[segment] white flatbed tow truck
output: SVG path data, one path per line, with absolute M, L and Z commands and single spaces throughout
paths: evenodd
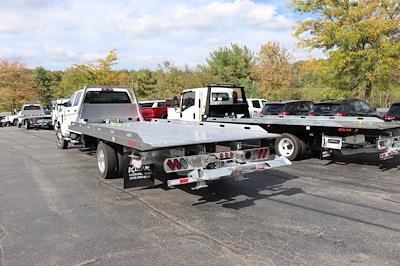
M 70 121 L 66 131 L 65 126 L 61 125 L 57 132 L 57 140 L 58 148 L 67 149 L 68 143 L 81 144 L 85 147 L 97 147 L 97 162 L 100 174 L 103 178 L 124 177 L 124 188 L 135 186 L 153 185 L 160 181 L 172 187 L 182 184 L 195 183 L 194 189 L 206 187 L 208 182 L 223 177 L 233 176 L 240 180 L 247 174 L 256 171 L 263 171 L 271 168 L 290 165 L 290 161 L 283 156 L 270 160 L 267 141 L 274 141 L 279 135 L 269 133 L 257 126 L 240 125 L 216 123 L 161 120 L 146 122 L 141 116 L 135 96 L 125 88 L 115 87 L 88 87 L 78 93 L 81 97 L 76 101 L 77 115 L 75 121 Z
M 50 129 L 52 128 L 52 124 L 51 115 L 46 115 L 41 105 L 39 104 L 24 104 L 21 109 L 21 110 L 18 114 L 17 119 L 18 117 L 18 127 L 25 126 L 26 130 L 28 130 L 34 128 L 46 128 Z
M 275 141 L 275 150 L 277 154 L 287 157 L 291 160 L 299 158 L 309 149 L 320 154 L 321 158 L 331 158 L 335 151 L 339 151 L 343 154 L 370 153 L 379 153 L 380 159 L 390 159 L 400 153 L 400 122 L 388 122 L 376 117 L 295 116 L 270 115 L 261 117 L 250 118 L 244 90 L 242 86 L 234 84 L 211 84 L 206 88 L 188 89 L 183 91 L 180 106 L 176 111 L 176 119 L 187 121 L 203 121 L 229 124 L 256 125 L 271 133 L 277 133 L 281 135 Z

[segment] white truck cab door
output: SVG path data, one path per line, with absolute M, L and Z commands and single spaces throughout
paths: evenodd
M 257 99 L 249 101 L 248 102 L 249 106 L 249 110 L 250 116 L 251 118 L 259 116 L 259 112 L 260 113 L 262 109 L 262 105 L 261 100 Z
M 62 112 L 63 114 L 61 126 L 61 129 L 63 136 L 67 137 L 69 135 L 68 128 L 71 124 L 73 122 L 77 122 L 78 117 L 79 103 L 81 99 L 83 91 L 78 91 L 71 96 L 67 106 L 64 107 Z
M 194 91 L 187 91 L 183 93 L 181 103 L 181 113 L 180 115 L 182 120 L 189 121 L 198 121 L 200 120 L 199 113 L 199 109 L 196 105 L 196 92 Z

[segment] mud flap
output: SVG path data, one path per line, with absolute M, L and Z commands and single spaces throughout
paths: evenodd
M 130 164 L 131 160 L 128 153 L 124 153 L 123 158 L 123 167 L 124 189 L 125 189 L 133 187 L 145 187 L 154 186 L 154 182 L 153 171 L 152 166 L 142 166 L 140 169 L 136 168 Z

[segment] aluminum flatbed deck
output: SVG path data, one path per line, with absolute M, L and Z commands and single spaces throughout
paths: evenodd
M 287 125 L 325 127 L 364 129 L 385 130 L 400 129 L 400 122 L 385 122 L 379 118 L 369 117 L 344 117 L 308 116 L 275 116 L 272 115 L 255 118 L 209 118 L 205 121 L 216 122 L 254 125 L 267 124 L 274 125 L 272 124 Z
M 193 122 L 170 120 L 154 120 L 150 122 L 143 121 L 122 123 L 90 123 L 86 124 L 80 123 L 74 123 L 70 126 L 70 130 L 86 135 L 99 138 L 125 146 L 133 148 L 141 151 L 145 151 L 171 147 L 200 144 L 209 143 L 217 143 L 229 141 L 233 141 L 259 139 L 273 139 L 279 136 L 278 134 L 272 134 L 255 125 L 249 125 L 229 124 L 202 122 Z

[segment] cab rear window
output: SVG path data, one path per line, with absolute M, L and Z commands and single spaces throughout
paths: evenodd
M 84 103 L 93 104 L 112 104 L 127 103 L 131 103 L 130 99 L 127 93 L 126 92 L 112 91 L 88 91 L 86 94 L 85 98 Z
M 32 105 L 28 105 L 30 106 L 25 106 L 24 109 L 24 111 L 40 110 L 41 110 L 40 106 Z

